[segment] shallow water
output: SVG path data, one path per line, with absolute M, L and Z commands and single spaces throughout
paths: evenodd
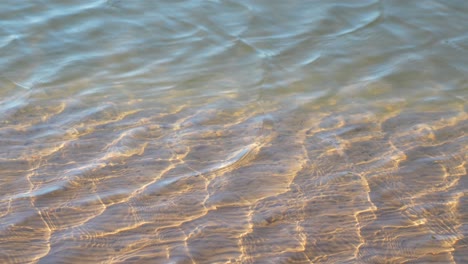
M 6 1 L 0 2 L 0 263 L 468 263 L 468 198 L 467 193 L 468 1 L 254 1 L 250 0 L 186 1 Z

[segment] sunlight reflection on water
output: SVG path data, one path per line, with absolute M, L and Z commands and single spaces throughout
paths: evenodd
M 468 61 L 467 44 L 468 5 L 463 1 L 359 1 L 216 1 L 67 1 L 50 1 L 0 3 L 0 174 L 0 259 L 2 263 L 404 263 L 468 263 L 467 237 L 468 202 L 466 193 Z

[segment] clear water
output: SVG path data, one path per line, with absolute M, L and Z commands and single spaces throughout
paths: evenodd
M 5 1 L 0 4 L 0 263 L 468 263 L 468 198 L 467 193 L 468 1 L 274 1 L 268 0 L 168 1 L 56 1 Z

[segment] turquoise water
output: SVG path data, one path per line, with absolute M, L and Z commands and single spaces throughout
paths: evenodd
M 468 263 L 468 207 L 467 190 L 468 4 L 463 1 L 220 1 L 61 1 L 46 0 L 40 1 L 2 1 L 0 9 L 0 263 Z

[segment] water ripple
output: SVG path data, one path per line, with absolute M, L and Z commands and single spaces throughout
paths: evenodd
M 0 2 L 0 175 L 0 263 L 331 263 L 380 262 L 391 263 L 464 263 L 468 260 L 466 174 L 468 117 L 466 102 L 467 44 L 467 5 L 462 1 L 327 1 L 235 1 L 229 0 L 145 1 L 98 0 L 89 2 L 44 0 L 36 3 Z

